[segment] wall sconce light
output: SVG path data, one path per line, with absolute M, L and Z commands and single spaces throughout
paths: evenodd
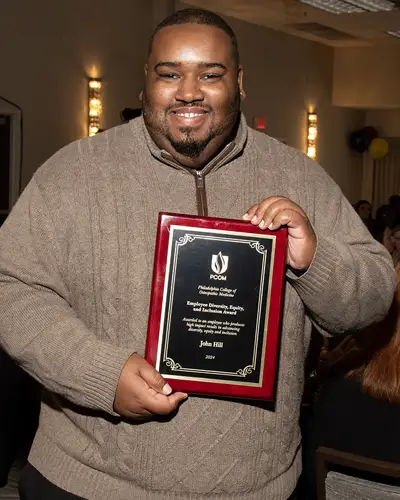
M 315 159 L 316 157 L 316 141 L 318 132 L 317 121 L 317 114 L 314 112 L 308 113 L 307 124 L 307 154 L 310 158 Z
M 101 80 L 97 79 L 89 79 L 88 84 L 88 135 L 93 136 L 97 134 L 100 128 L 100 120 L 102 112 L 102 108 L 101 91 L 102 85 Z

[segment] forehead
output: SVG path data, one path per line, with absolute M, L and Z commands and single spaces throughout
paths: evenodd
M 181 63 L 212 62 L 220 62 L 227 66 L 234 65 L 232 42 L 229 36 L 222 30 L 213 26 L 193 24 L 185 24 L 164 27 L 155 35 L 149 57 L 149 64 L 154 65 L 162 61 L 172 61 Z

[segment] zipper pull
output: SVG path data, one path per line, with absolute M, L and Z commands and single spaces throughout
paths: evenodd
M 197 207 L 198 215 L 203 216 L 207 216 L 208 214 L 207 200 L 204 175 L 201 172 L 195 171 L 195 177 L 196 195 Z
M 196 187 L 202 189 L 204 189 L 204 177 L 201 172 L 196 171 L 195 182 L 196 180 Z

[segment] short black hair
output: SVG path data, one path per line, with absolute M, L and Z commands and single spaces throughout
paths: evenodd
M 398 195 L 391 195 L 389 199 L 389 204 L 392 206 L 399 206 L 400 204 L 400 196 Z
M 120 113 L 120 117 L 123 122 L 127 122 L 131 120 L 140 116 L 141 116 L 142 112 L 143 111 L 139 108 L 124 108 Z
M 149 54 L 150 54 L 155 35 L 163 28 L 169 26 L 185 24 L 195 24 L 213 26 L 218 28 L 225 32 L 229 37 L 231 39 L 234 57 L 236 64 L 239 65 L 239 53 L 237 39 L 234 32 L 227 22 L 223 20 L 220 16 L 213 12 L 201 9 L 192 8 L 180 10 L 175 12 L 163 20 L 155 29 L 150 39 Z
M 357 212 L 360 207 L 361 206 L 365 204 L 368 204 L 371 208 L 371 203 L 369 201 L 365 200 L 359 200 L 354 206 L 354 208 Z

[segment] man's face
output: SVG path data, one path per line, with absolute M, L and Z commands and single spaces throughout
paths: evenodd
M 245 95 L 242 88 L 242 70 L 234 59 L 232 44 L 228 35 L 218 28 L 206 25 L 186 24 L 165 27 L 156 34 L 146 69 L 146 81 L 143 96 L 143 114 L 148 131 L 157 145 L 166 150 L 181 164 L 199 169 L 219 152 L 231 138 L 239 117 L 241 93 Z

